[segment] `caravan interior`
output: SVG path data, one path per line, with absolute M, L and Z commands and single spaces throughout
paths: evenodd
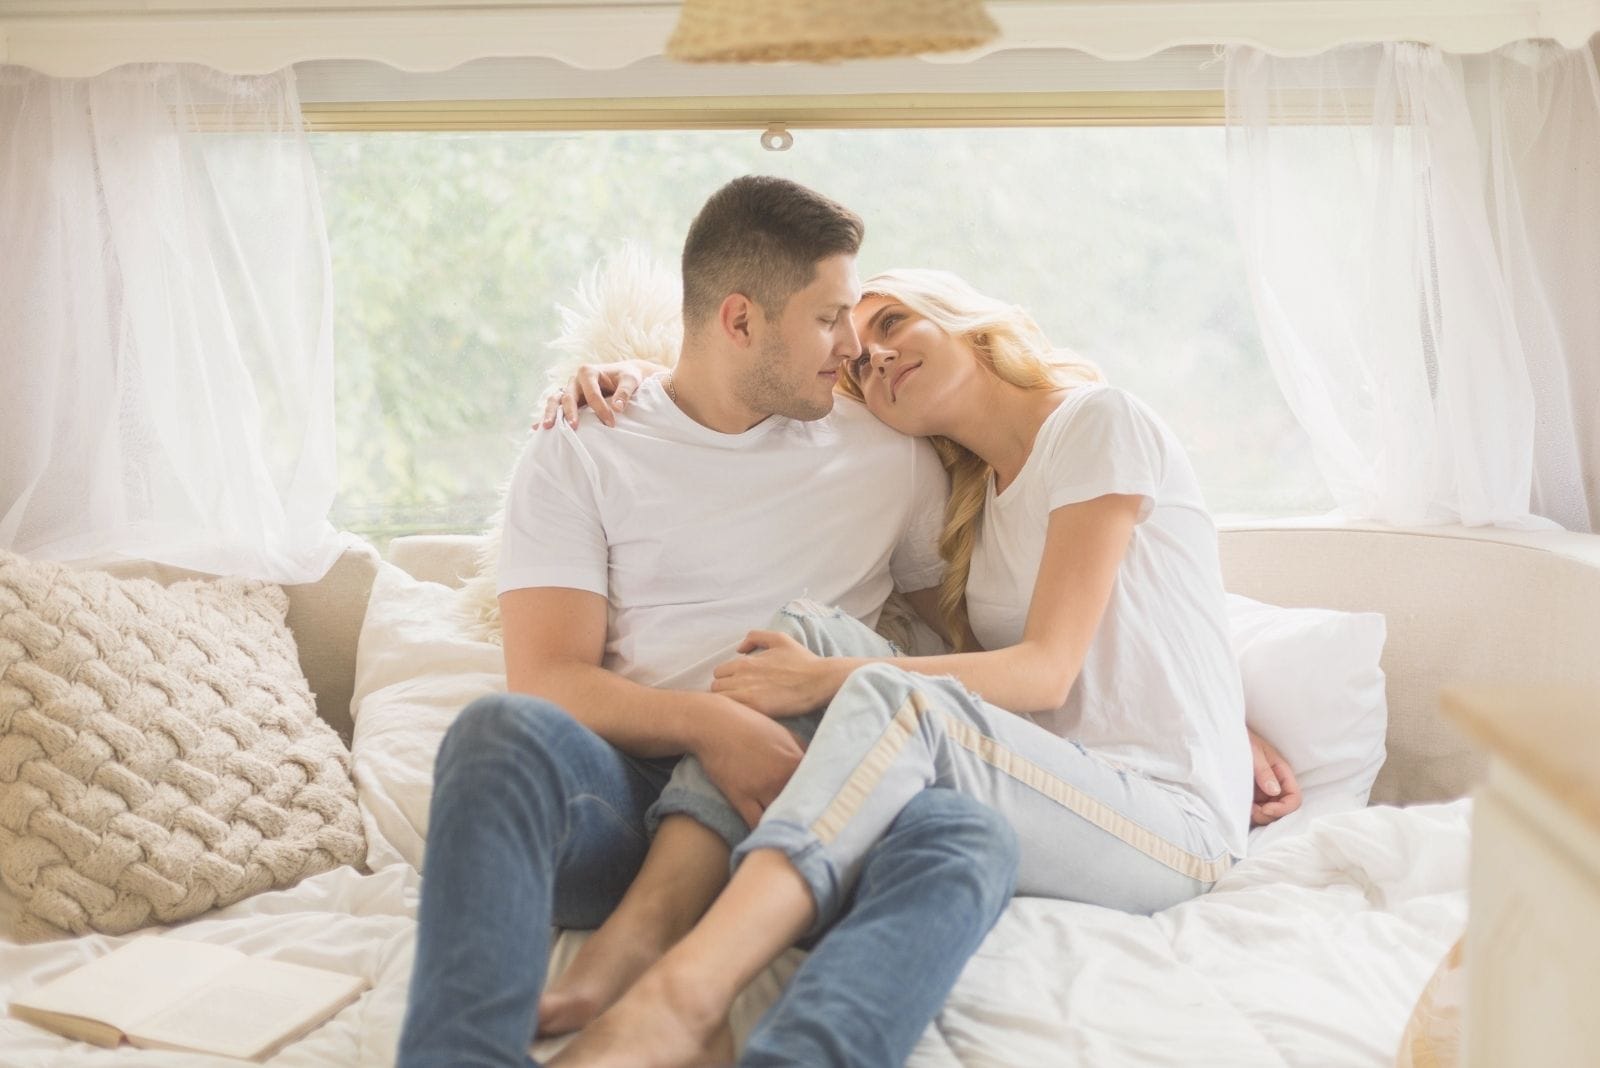
M 1600 4 L 1557 1 L 988 0 L 994 33 L 959 50 L 892 56 L 894 34 L 951 5 L 892 0 L 706 5 L 736 29 L 765 21 L 835 60 L 687 63 L 666 54 L 690 3 L 527 0 L 0 0 L 0 999 L 11 1000 L 151 929 L 365 977 L 370 991 L 269 1061 L 282 1067 L 393 1064 L 411 974 L 435 751 L 461 708 L 507 684 L 492 608 L 500 494 L 548 390 L 586 361 L 676 346 L 675 256 L 704 196 L 744 172 L 788 176 L 854 207 L 867 222 L 861 273 L 903 265 L 947 267 L 1030 309 L 1044 330 L 1163 413 L 1191 458 L 1217 524 L 1234 641 L 1252 723 L 1272 725 L 1305 790 L 1302 810 L 1252 833 L 1251 853 L 1203 896 L 1148 917 L 1048 898 L 1015 898 L 907 1062 L 935 1066 L 1592 1064 L 1600 1042 L 1600 659 Z M 95 1048 L 0 1017 L 0 1065 L 175 1064 L 172 1053 Z M 730 1023 L 742 1041 L 804 958 L 792 949 L 743 992 Z M 847 7 L 868 14 L 868 45 L 824 40 Z M 555 975 L 589 935 L 563 931 L 551 957 Z

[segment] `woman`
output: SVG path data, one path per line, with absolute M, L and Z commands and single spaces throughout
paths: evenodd
M 1253 777 L 1238 674 L 1228 638 L 1215 534 L 1186 455 L 1172 433 L 1143 404 L 1055 353 L 1031 318 L 944 272 L 907 270 L 871 278 L 853 315 L 863 352 L 845 367 L 840 383 L 885 423 L 905 433 L 932 437 L 952 478 L 941 546 L 948 568 L 940 593 L 942 621 L 958 652 L 925 658 L 900 658 L 883 642 L 880 657 L 829 657 L 829 652 L 862 646 L 864 626 L 817 606 L 790 608 L 810 613 L 811 649 L 780 632 L 754 632 L 742 651 L 761 651 L 720 666 L 713 688 L 778 718 L 828 708 L 797 772 L 734 856 L 735 876 L 699 925 L 562 1054 L 557 1065 L 691 1063 L 723 1020 L 735 994 L 782 950 L 831 921 L 847 897 L 866 852 L 916 793 L 935 784 L 972 793 L 1009 817 L 1022 847 L 1016 890 L 1148 914 L 1204 892 L 1244 852 Z

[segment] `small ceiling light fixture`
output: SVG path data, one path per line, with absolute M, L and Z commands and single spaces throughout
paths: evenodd
M 780 61 L 832 62 L 850 59 L 873 58 L 973 49 L 992 40 L 999 32 L 980 0 L 683 0 L 678 23 L 666 47 L 666 55 L 675 60 L 697 63 L 775 62 Z

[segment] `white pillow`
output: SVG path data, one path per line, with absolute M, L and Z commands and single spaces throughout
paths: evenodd
M 1304 795 L 1300 810 L 1250 834 L 1251 852 L 1298 830 L 1320 815 L 1363 808 L 1385 759 L 1387 716 L 1385 677 L 1379 663 L 1386 638 L 1386 620 L 1381 613 L 1276 607 L 1230 593 L 1227 600 L 1231 639 L 1239 661 L 1249 725 L 1282 753 L 1294 772 Z
M 461 710 L 475 698 L 506 689 L 501 646 L 467 636 L 461 608 L 462 590 L 416 579 L 394 565 L 383 561 L 375 578 L 358 645 L 352 706 L 353 721 L 352 762 L 358 802 L 368 841 L 367 864 L 373 870 L 402 861 L 421 871 L 435 756 L 446 730 Z

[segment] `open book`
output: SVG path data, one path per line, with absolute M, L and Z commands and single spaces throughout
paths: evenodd
M 163 936 L 142 936 L 11 1002 L 10 1014 L 59 1034 L 111 1048 L 125 1039 L 137 1047 L 205 1052 L 249 1060 L 262 1060 L 284 1044 L 301 1037 L 355 1000 L 368 985 L 366 979 L 324 969 L 252 957 L 227 947 Z

